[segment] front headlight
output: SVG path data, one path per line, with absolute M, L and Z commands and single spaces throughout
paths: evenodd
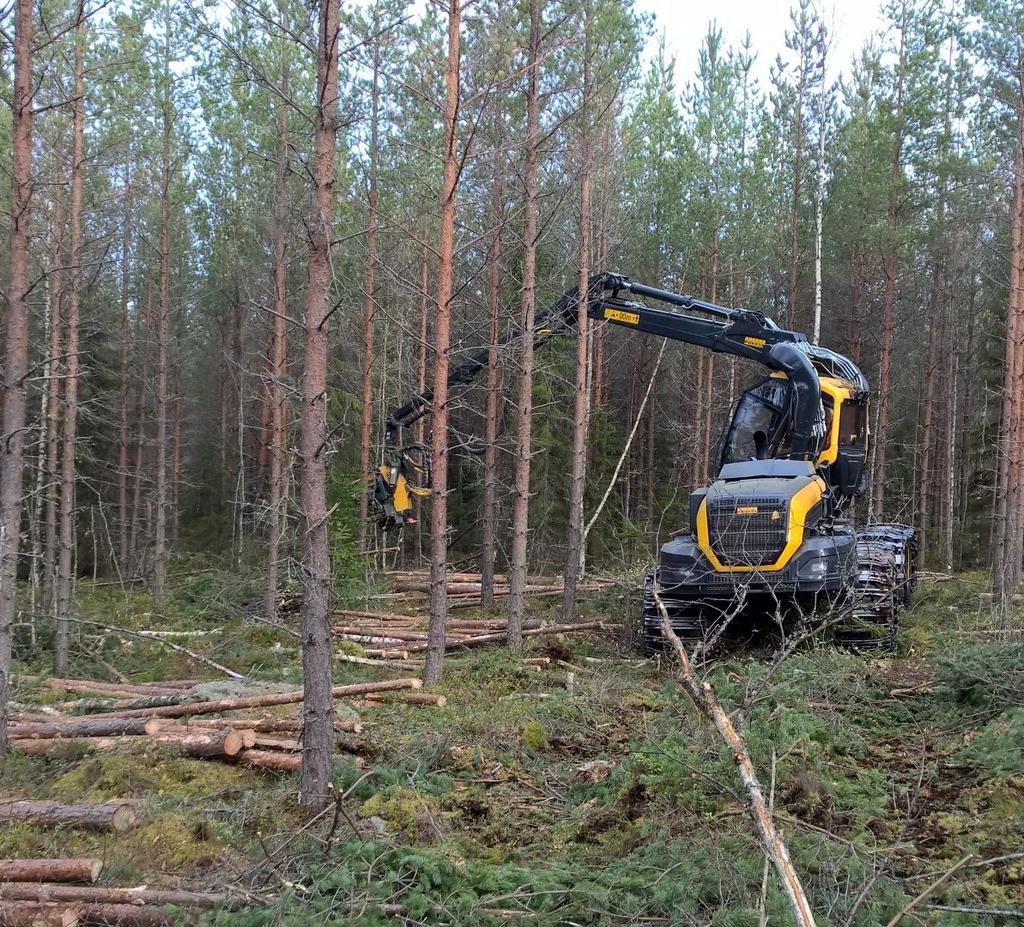
M 799 578 L 813 580 L 825 578 L 829 571 L 829 564 L 826 559 L 816 558 L 804 564 L 799 568 L 798 573 Z

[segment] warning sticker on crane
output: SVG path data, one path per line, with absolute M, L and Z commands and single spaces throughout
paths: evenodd
M 610 320 L 632 325 L 639 325 L 639 314 L 616 309 L 606 308 L 604 311 L 604 318 Z

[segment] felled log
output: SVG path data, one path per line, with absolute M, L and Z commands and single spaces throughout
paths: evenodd
M 389 613 L 383 613 L 368 611 L 341 609 L 333 609 L 332 614 L 344 617 L 355 618 L 362 618 L 385 622 L 406 622 L 415 623 L 420 620 L 418 616 L 413 616 Z
M 439 707 L 444 707 L 447 702 L 445 695 L 436 693 L 410 692 L 408 693 L 396 693 L 392 695 L 370 696 L 362 700 L 364 703 L 381 705 L 395 702 L 416 705 L 427 705 Z
M 40 903 L 54 902 L 95 904 L 172 905 L 183 907 L 208 908 L 237 904 L 237 900 L 226 894 L 177 890 L 155 890 L 136 888 L 61 885 L 48 883 L 40 884 L 23 882 L 5 883 L 1 890 L 3 899 L 11 901 L 28 901 Z
M 181 746 L 181 751 L 198 758 L 215 758 L 223 756 L 235 756 L 240 750 L 249 748 L 255 745 L 257 735 L 253 730 L 243 726 L 237 727 L 231 726 L 198 728 L 183 724 L 174 719 L 149 718 L 144 721 L 144 732 L 151 740 L 172 747 Z M 223 751 L 217 751 L 214 745 L 218 740 L 223 743 Z M 208 753 L 202 752 L 208 749 L 213 751 Z M 188 753 L 193 747 L 196 752 Z M 138 721 L 144 719 L 132 719 Z
M 12 723 L 8 729 L 11 739 L 23 739 L 136 735 L 144 734 L 145 719 L 118 719 L 72 718 L 44 722 Z
M 46 680 L 46 685 L 53 690 L 71 692 L 101 694 L 124 698 L 149 697 L 156 695 L 172 695 L 177 693 L 179 689 L 154 685 L 139 685 L 120 683 L 108 683 L 94 680 L 82 679 L 67 679 L 54 677 Z
M 551 625 L 538 628 L 523 630 L 523 636 L 532 636 L 563 633 L 573 633 L 601 629 L 605 626 L 599 621 L 581 623 L 564 625 Z M 446 649 L 452 649 L 463 647 L 478 646 L 505 640 L 507 634 L 503 631 L 466 638 L 453 640 L 449 638 L 446 642 Z M 426 650 L 426 644 L 412 644 L 408 648 L 410 652 Z
M 241 752 L 238 759 L 243 764 L 256 767 L 285 772 L 293 772 L 301 769 L 301 754 L 255 749 L 249 749 Z
M 101 860 L 92 858 L 73 858 L 41 859 L 28 858 L 24 859 L 0 859 L 0 882 L 96 882 L 104 866 Z
M 13 822 L 25 822 L 42 826 L 65 826 L 101 830 L 125 831 L 135 826 L 137 822 L 135 812 L 129 805 L 115 802 L 72 805 L 52 801 L 0 800 L 0 821 Z
M 212 728 L 233 728 L 240 731 L 248 730 L 257 734 L 266 733 L 301 733 L 304 723 L 300 720 L 271 718 L 267 719 L 225 718 L 210 719 L 200 718 L 191 718 L 180 725 L 186 730 Z M 361 722 L 339 719 L 334 722 L 335 732 L 360 734 L 363 729 Z
M 408 652 L 403 649 L 384 649 L 364 648 L 364 656 L 372 658 L 391 660 L 404 660 L 408 659 Z
M 76 927 L 82 922 L 78 910 L 60 904 L 8 901 L 0 901 L 0 927 Z
M 337 660 L 359 665 L 374 666 L 385 668 L 406 670 L 412 668 L 407 659 L 391 660 L 357 656 L 349 654 L 338 653 L 335 656 Z
M 301 751 L 301 745 L 298 740 L 291 738 L 276 737 L 269 735 L 259 735 L 253 734 L 253 743 L 250 748 L 296 753 Z
M 18 751 L 31 755 L 60 755 L 69 751 L 82 750 L 114 751 L 142 743 L 158 744 L 190 757 L 202 759 L 236 756 L 245 746 L 241 733 L 232 729 L 191 733 L 187 731 L 163 730 L 151 734 L 96 737 L 29 739 L 12 739 L 11 743 Z
M 126 699 L 88 698 L 63 703 L 59 706 L 62 710 L 79 715 L 101 713 L 115 711 L 169 706 L 182 704 L 193 698 L 192 694 L 186 691 L 178 690 L 171 694 L 152 695 L 145 697 L 137 697 Z
M 302 689 L 288 692 L 246 697 L 238 697 L 145 709 L 134 709 L 106 713 L 106 718 L 159 717 L 181 717 L 300 703 L 304 697 Z M 391 680 L 370 682 L 332 687 L 333 698 L 342 698 L 376 692 L 420 688 L 423 682 L 415 677 Z
M 176 915 L 153 905 L 143 906 L 132 904 L 106 903 L 108 904 L 81 904 L 65 910 L 77 913 L 80 924 L 86 927 L 138 927 L 171 927 L 176 923 L 180 923 L 180 915 Z

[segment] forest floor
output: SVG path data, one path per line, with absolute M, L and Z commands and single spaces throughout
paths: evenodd
M 635 659 L 619 633 L 530 639 L 527 656 L 552 655 L 582 667 L 571 682 L 558 664 L 532 669 L 495 646 L 446 659 L 443 708 L 390 704 L 356 709 L 365 727 L 358 753 L 335 764 L 336 794 L 351 790 L 342 805 L 306 828 L 295 802 L 296 777 L 172 755 L 158 749 L 44 757 L 13 756 L 3 765 L 0 796 L 86 800 L 130 799 L 139 803 L 141 827 L 115 836 L 14 825 L 0 831 L 0 857 L 95 855 L 107 862 L 101 883 L 250 891 L 267 899 L 267 906 L 205 914 L 211 924 L 352 924 L 749 925 L 790 923 L 783 897 L 755 842 L 731 759 L 674 681 L 669 667 Z M 757 689 L 741 726 L 822 925 L 878 927 L 969 853 L 971 858 L 916 906 L 902 924 L 997 926 L 1024 922 L 1024 649 L 1021 636 L 995 639 L 980 575 L 922 585 L 905 620 L 898 657 L 852 655 L 824 646 L 792 655 L 768 678 L 770 655 L 747 652 L 722 655 L 710 677 L 727 709 Z M 222 629 L 187 645 L 255 681 L 298 684 L 300 664 L 294 628 L 278 629 L 248 618 L 242 606 L 249 592 L 234 575 L 210 569 L 179 578 L 173 602 L 157 622 L 146 598 L 106 587 L 82 588 L 81 652 L 70 675 L 111 680 L 113 670 L 136 682 L 217 674 L 167 646 L 103 628 Z M 22 676 L 12 697 L 28 711 L 61 696 Z M 626 605 L 612 594 L 588 604 L 585 615 L 623 621 Z M 339 662 L 335 684 L 380 677 L 382 671 Z M 43 678 L 48 667 L 43 659 L 18 663 L 17 672 Z M 274 711 L 294 717 L 295 705 Z

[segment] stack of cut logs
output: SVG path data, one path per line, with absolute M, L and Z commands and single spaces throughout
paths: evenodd
M 0 859 L 0 927 L 76 927 L 80 925 L 106 925 L 110 927 L 168 927 L 180 919 L 163 908 L 167 904 L 190 910 L 237 906 L 241 899 L 218 893 L 100 886 L 95 885 L 103 868 L 102 860 L 90 858 L 30 859 Z M 128 818 L 118 818 L 108 805 L 58 805 L 46 802 L 0 801 L 0 821 L 29 821 L 38 825 L 60 824 L 123 830 Z M 127 809 L 122 805 L 115 805 L 116 810 Z
M 337 621 L 331 628 L 336 638 L 359 644 L 363 649 L 362 655 L 338 654 L 338 660 L 398 669 L 417 669 L 423 665 L 419 658 L 427 648 L 426 619 L 420 616 L 356 610 L 336 609 L 334 615 Z M 451 651 L 503 642 L 507 634 L 507 621 L 503 619 L 469 619 L 449 618 L 446 635 L 446 650 Z M 575 623 L 570 625 L 557 624 L 543 625 L 537 620 L 524 622 L 524 636 L 576 633 L 603 629 L 602 623 L 597 621 Z
M 67 710 L 91 712 L 87 715 L 41 714 L 13 714 L 9 720 L 9 735 L 14 748 L 28 754 L 60 754 L 76 750 L 114 750 L 140 743 L 159 745 L 195 758 L 220 760 L 278 771 L 294 771 L 300 767 L 301 720 L 233 713 L 302 703 L 302 690 L 201 701 L 194 691 L 195 683 L 139 685 L 102 683 L 90 680 L 49 679 L 46 684 L 56 689 L 82 693 L 96 692 L 105 698 L 83 699 L 63 705 Z M 418 695 L 406 691 L 422 687 L 419 678 L 403 678 L 334 687 L 335 698 L 379 699 L 393 693 L 397 697 Z M 359 721 L 335 721 L 339 749 L 358 752 L 359 743 L 348 736 L 362 732 Z
M 482 576 L 478 573 L 461 572 L 448 574 L 447 581 L 448 600 L 453 607 L 468 607 L 481 605 Z M 395 571 L 387 574 L 396 593 L 430 593 L 429 575 L 419 571 Z M 535 576 L 529 578 L 524 588 L 525 595 L 532 597 L 545 597 L 560 596 L 564 589 L 564 579 L 559 576 Z M 600 592 L 611 588 L 615 583 L 611 580 L 594 578 L 577 585 L 577 592 Z M 493 594 L 496 599 L 509 596 L 509 578 L 501 573 L 494 576 Z

